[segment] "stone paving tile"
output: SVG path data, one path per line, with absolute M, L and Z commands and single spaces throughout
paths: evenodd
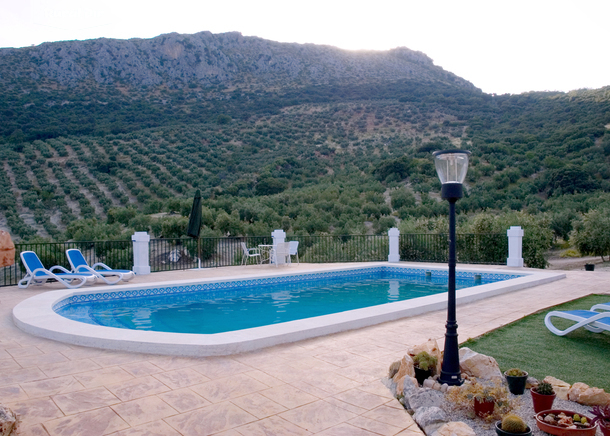
M 177 389 L 203 383 L 211 380 L 209 378 L 191 368 L 185 368 L 153 375 L 153 377 L 160 381 L 172 389 Z
M 129 428 L 129 425 L 123 420 L 110 408 L 100 409 L 69 416 L 45 422 L 44 425 L 50 436 L 60 436 L 88 435 L 104 436 L 122 430 Z
M 76 360 L 87 359 L 102 356 L 108 353 L 106 351 L 101 349 L 86 347 L 81 347 L 73 346 L 73 347 L 60 352 L 69 359 L 72 360 Z
M 353 365 L 357 363 L 361 363 L 368 362 L 367 358 L 358 355 L 345 350 L 340 350 L 332 352 L 320 355 L 321 354 L 316 355 L 316 358 L 320 359 L 333 365 L 337 366 L 341 368 L 347 367 Z
M 384 405 L 383 405 L 362 415 L 364 417 L 403 429 L 411 427 L 414 423 L 414 422 L 410 415 L 403 409 L 398 409 Z
M 342 423 L 338 425 L 325 430 L 321 432 L 316 433 L 316 436 L 379 436 L 379 433 L 375 433 L 362 428 L 356 427 L 348 423 Z
M 245 372 L 251 371 L 253 368 L 230 358 L 207 358 L 207 359 L 192 367 L 192 368 L 210 379 L 221 378 L 230 376 Z
M 134 377 L 120 367 L 109 367 L 74 375 L 74 378 L 87 388 L 95 387 L 118 383 L 133 379 Z
M 21 366 L 25 368 L 29 367 L 45 365 L 50 364 L 60 363 L 69 361 L 63 354 L 56 352 L 52 352 L 54 353 L 35 355 L 23 357 L 15 357 L 15 361 Z
M 246 436 L 283 436 L 287 435 L 294 436 L 304 436 L 311 435 L 312 433 L 285 420 L 276 416 L 272 416 L 256 422 L 239 427 L 235 430 L 241 435 Z
M 188 388 L 173 390 L 168 392 L 156 395 L 172 407 L 181 413 L 206 406 L 212 403 L 208 401 Z
M 2 371 L 6 371 L 16 369 L 21 369 L 21 367 L 14 359 L 10 358 L 11 359 L 6 359 L 0 360 L 0 370 Z
M 214 380 L 190 387 L 192 390 L 206 399 L 213 403 L 218 403 L 233 398 L 255 392 L 261 391 L 268 388 L 268 386 L 250 377 L 243 374 L 236 374 L 235 376 Z
M 104 387 L 100 387 L 92 389 L 53 396 L 52 399 L 62 411 L 64 414 L 69 415 L 75 414 L 116 404 L 122 402 Z
M 260 391 L 260 394 L 289 409 L 292 409 L 318 400 L 318 398 L 287 384 Z
M 361 428 L 365 430 L 370 431 L 376 434 L 386 436 L 391 436 L 396 434 L 405 429 L 405 427 L 398 427 L 382 422 L 362 416 L 359 416 L 347 422 L 356 427 Z
M 332 371 L 318 371 L 312 370 L 307 374 L 302 376 L 300 380 L 316 388 L 326 391 L 329 395 L 351 389 L 361 384 L 360 382 L 352 380 Z
M 249 414 L 240 408 L 229 402 L 225 402 L 208 406 L 165 419 L 166 422 L 184 436 L 204 436 L 235 428 L 258 420 L 257 418 Z
M 333 397 L 339 400 L 367 410 L 371 410 L 388 402 L 388 397 L 383 397 L 357 389 L 352 389 L 336 395 Z
M 121 368 L 129 373 L 135 377 L 141 377 L 158 373 L 162 372 L 163 370 L 157 366 L 152 363 L 147 361 L 137 362 L 121 365 Z
M 334 397 L 328 397 L 323 399 L 331 404 L 341 408 L 357 415 L 359 415 L 368 411 L 368 409 L 362 408 L 340 400 Z
M 155 421 L 149 423 L 123 430 L 113 434 L 112 436 L 181 436 L 178 432 L 163 421 Z
M 9 403 L 21 401 L 24 401 L 30 398 L 21 386 L 17 385 L 10 386 L 0 387 L 0 403 Z
M 75 392 L 87 388 L 80 383 L 72 376 L 64 376 L 32 382 L 24 383 L 20 385 L 30 398 L 45 397 L 65 393 Z
M 136 362 L 140 362 L 146 360 L 147 356 L 142 354 L 136 353 L 130 353 L 107 351 L 105 350 L 103 354 L 98 355 L 91 357 L 91 361 L 95 362 L 100 368 L 106 367 L 117 366 L 131 363 Z
M 0 387 L 11 385 L 17 383 L 23 383 L 32 381 L 41 380 L 48 378 L 47 375 L 37 368 L 27 368 L 25 369 L 17 369 L 4 371 L 0 372 Z
M 186 357 L 174 356 L 152 356 L 149 361 L 153 363 L 158 367 L 165 371 L 176 370 L 191 367 L 199 363 L 203 359 L 199 358 Z
M 167 386 L 151 376 L 139 378 L 121 383 L 107 386 L 107 389 L 115 395 L 122 401 L 128 401 L 147 396 L 159 394 L 171 390 Z
M 42 424 L 28 425 L 23 425 L 21 423 L 15 436 L 49 436 L 49 433 L 45 429 Z
M 152 396 L 117 404 L 111 407 L 116 413 L 132 427 L 172 416 L 177 415 L 178 411 L 173 408 L 158 397 Z
M 10 403 L 9 406 L 20 418 L 25 425 L 31 425 L 41 423 L 64 415 L 61 411 L 50 398 L 42 398 L 38 399 L 33 399 L 15 403 Z
M 261 371 L 257 370 L 252 370 L 254 371 L 250 371 L 243 373 L 246 375 L 256 380 L 261 382 L 270 387 L 280 386 L 286 383 L 281 380 L 277 379 Z
M 40 369 L 49 377 L 56 377 L 81 373 L 90 371 L 94 369 L 100 369 L 101 367 L 89 359 L 81 359 L 83 360 L 78 360 L 51 364 L 40 366 Z
M 321 431 L 356 417 L 357 415 L 346 410 L 333 405 L 323 400 L 318 401 L 293 409 L 287 411 L 279 414 L 280 417 L 300 427 L 313 433 Z
M 45 354 L 39 348 L 31 346 L 33 347 L 23 347 L 11 348 L 6 350 L 11 357 L 16 358 L 20 358 L 39 355 Z
M 231 402 L 244 410 L 260 419 L 268 417 L 285 411 L 288 409 L 281 405 L 258 393 L 254 393 L 230 400 Z

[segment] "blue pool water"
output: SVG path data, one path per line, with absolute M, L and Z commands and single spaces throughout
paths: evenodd
M 74 296 L 59 303 L 54 309 L 59 314 L 70 319 L 91 324 L 128 329 L 184 333 L 210 334 L 251 328 L 351 310 L 447 292 L 447 273 L 440 271 L 426 274 L 425 270 L 410 270 L 378 267 L 352 271 L 342 274 L 316 274 L 220 283 L 196 286 L 157 288 L 134 291 Z M 457 277 L 456 284 L 457 289 L 490 283 L 516 277 L 509 275 L 467 273 Z

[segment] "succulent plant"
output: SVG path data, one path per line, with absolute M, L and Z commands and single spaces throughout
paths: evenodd
M 524 371 L 520 369 L 516 368 L 511 368 L 505 372 L 505 375 L 510 376 L 521 377 L 526 375 L 528 374 Z
M 433 370 L 435 369 L 438 361 L 436 357 L 431 355 L 427 351 L 422 351 L 416 355 L 413 359 L 414 365 L 425 371 L 432 369 Z
M 535 391 L 539 394 L 544 395 L 554 395 L 555 393 L 553 389 L 553 387 L 550 383 L 542 381 L 535 387 Z
M 501 429 L 509 433 L 525 433 L 527 430 L 527 426 L 523 419 L 516 415 L 511 413 L 505 415 L 502 421 Z

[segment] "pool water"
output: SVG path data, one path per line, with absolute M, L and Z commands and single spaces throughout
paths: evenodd
M 209 334 L 246 329 L 341 312 L 447 292 L 447 276 L 433 277 L 424 275 L 386 274 L 364 276 L 315 279 L 293 283 L 278 283 L 227 289 L 220 293 L 204 291 L 137 297 L 71 303 L 55 310 L 59 314 L 70 319 L 91 324 L 127 329 L 180 333 Z M 464 288 L 499 281 L 491 278 L 470 277 L 456 279 L 456 289 Z

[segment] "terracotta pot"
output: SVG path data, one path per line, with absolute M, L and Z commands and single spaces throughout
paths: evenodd
M 488 415 L 492 415 L 494 411 L 495 401 L 480 401 L 476 398 L 474 398 L 474 410 L 476 415 L 484 419 Z
M 503 428 L 501 428 L 502 421 L 497 421 L 495 425 L 496 434 L 499 436 L 530 436 L 532 435 L 532 431 L 530 427 L 528 425 L 527 430 L 525 433 L 510 433 L 501 429 Z
M 504 376 L 505 375 L 510 392 L 515 395 L 524 395 L 525 387 L 527 382 L 528 372 L 523 376 L 508 376 L 505 372 Z
M 534 388 L 530 390 L 532 396 L 533 402 L 533 407 L 536 414 L 542 411 L 551 409 L 553 403 L 556 396 L 555 394 L 551 395 L 543 395 L 536 392 Z
M 600 420 L 599 422 L 598 420 L 599 426 L 599 427 L 603 435 L 604 436 L 610 436 L 610 422 Z

